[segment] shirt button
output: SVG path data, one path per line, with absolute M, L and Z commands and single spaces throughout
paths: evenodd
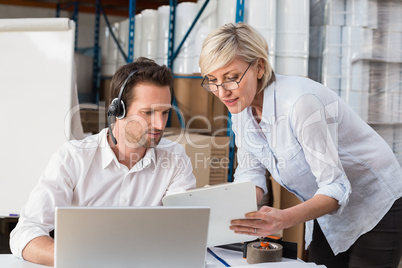
M 127 203 L 127 199 L 125 198 L 124 198 L 120 201 L 124 204 Z

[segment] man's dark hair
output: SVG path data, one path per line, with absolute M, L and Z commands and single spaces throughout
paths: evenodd
M 134 75 L 129 78 L 123 92 L 121 99 L 125 104 L 126 107 L 129 107 L 134 100 L 135 96 L 135 90 L 132 89 L 138 84 L 141 83 L 146 83 L 151 84 L 157 86 L 169 86 L 172 97 L 173 83 L 173 78 L 172 74 L 170 70 L 167 66 L 163 65 L 159 65 L 152 60 L 144 57 L 140 57 L 133 62 L 127 64 L 120 67 L 113 76 L 110 85 L 110 100 L 117 98 L 120 92 L 121 88 L 123 84 L 126 79 L 133 71 L 138 70 Z

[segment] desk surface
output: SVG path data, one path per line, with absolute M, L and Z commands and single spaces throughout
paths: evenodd
M 251 265 L 242 257 L 242 253 L 234 251 L 227 250 L 220 248 L 211 248 L 213 252 L 223 259 L 229 264 L 233 267 L 241 268 L 242 267 L 255 267 L 278 268 L 307 268 L 318 267 L 322 268 L 326 266 L 318 266 L 313 263 L 306 263 L 299 260 L 283 259 L 282 262 L 274 263 L 267 263 L 255 264 Z M 0 254 L 0 268 L 48 268 L 48 266 L 39 265 L 35 264 L 19 259 L 15 257 L 10 254 Z M 213 268 L 226 267 L 211 255 L 208 253 L 206 259 L 207 263 L 206 268 Z

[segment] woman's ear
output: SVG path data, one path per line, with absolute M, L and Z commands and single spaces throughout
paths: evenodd
M 258 70 L 257 74 L 257 78 L 260 79 L 264 76 L 265 70 L 264 60 L 260 58 L 259 60 L 258 58 L 257 66 L 257 70 Z

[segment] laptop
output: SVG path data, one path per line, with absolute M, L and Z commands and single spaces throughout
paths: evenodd
M 234 219 L 244 218 L 247 212 L 257 211 L 257 206 L 255 184 L 249 181 L 220 184 L 179 193 L 175 193 L 164 197 L 162 200 L 163 206 L 207 206 L 211 208 L 209 220 L 209 227 L 207 243 L 207 247 L 217 246 L 254 240 L 258 237 L 256 236 L 237 234 L 229 229 L 231 220 Z
M 193 207 L 57 207 L 55 214 L 55 268 L 89 268 L 93 267 L 100 268 L 154 268 L 170 267 L 181 268 L 196 267 L 205 268 L 206 246 L 210 207 L 191 206 Z

